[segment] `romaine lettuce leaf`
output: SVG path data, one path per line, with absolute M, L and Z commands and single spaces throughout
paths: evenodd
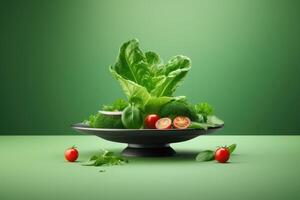
M 147 61 L 149 70 L 153 73 L 151 74 L 157 75 L 163 67 L 161 60 L 159 56 L 159 55 L 154 52 L 150 51 L 146 52 L 145 54 Z
M 123 44 L 120 49 L 119 55 L 115 64 L 112 68 L 120 76 L 124 79 L 126 79 L 146 88 L 149 93 L 153 96 L 173 96 L 176 89 L 181 83 L 183 79 L 186 75 L 190 68 L 191 63 L 190 59 L 185 56 L 181 56 L 181 55 L 173 57 L 168 63 L 164 65 L 161 61 L 159 55 L 154 52 L 149 51 L 144 54 L 139 47 L 139 43 L 137 39 L 133 39 Z
M 190 59 L 184 56 L 176 56 L 173 58 L 166 64 L 161 72 L 166 78 L 158 84 L 156 86 L 151 92 L 152 95 L 157 96 L 172 96 L 174 93 L 176 89 L 182 82 L 187 73 L 190 69 L 191 67 L 191 63 Z
M 146 112 L 156 112 L 163 105 L 169 102 L 169 101 L 178 99 L 181 97 L 173 97 L 176 88 L 181 84 L 183 79 L 186 75 L 190 68 L 191 63 L 190 59 L 184 56 L 174 56 L 167 64 L 163 64 L 158 54 L 149 50 L 145 55 L 139 47 L 139 43 L 136 38 L 125 43 L 121 46 L 117 60 L 114 66 L 109 67 L 114 78 L 119 81 L 122 88 L 130 103 L 136 104 L 139 107 Z
M 125 43 L 121 46 L 117 60 L 113 68 L 118 74 L 124 78 L 132 81 L 142 86 L 146 87 L 146 89 L 153 87 L 152 82 L 152 75 L 148 66 L 147 59 L 139 47 L 139 43 L 138 40 L 134 39 Z
M 120 75 L 119 75 L 111 66 L 110 71 L 116 80 L 118 80 L 129 102 L 136 105 L 142 109 L 151 97 L 146 88 L 130 80 L 124 78 Z

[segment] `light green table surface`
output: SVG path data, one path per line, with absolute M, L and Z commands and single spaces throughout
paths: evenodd
M 130 159 L 130 163 L 122 166 L 102 167 L 89 167 L 81 166 L 80 162 L 74 163 L 65 162 L 63 155 L 65 148 L 75 144 L 80 152 L 79 161 L 84 161 L 97 152 L 102 148 L 120 152 L 125 145 L 105 141 L 94 136 L 0 136 L 0 200 L 17 199 L 40 199 L 70 199 L 74 200 L 81 199 L 91 200 L 130 199 L 149 200 L 166 199 L 205 199 L 300 199 L 300 136 L 202 136 L 186 142 L 172 145 L 179 154 L 172 158 L 140 158 Z M 198 163 L 194 161 L 195 154 L 203 149 L 212 149 L 219 145 L 231 144 L 236 142 L 238 146 L 235 153 L 231 158 L 230 163 L 224 164 L 218 164 L 214 162 Z M 105 172 L 98 171 L 105 168 Z

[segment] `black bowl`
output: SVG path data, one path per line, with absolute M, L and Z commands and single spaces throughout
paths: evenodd
M 214 127 L 207 130 L 199 129 L 169 129 L 165 130 L 153 129 L 112 129 L 92 128 L 88 126 L 81 123 L 72 125 L 72 128 L 80 132 L 95 135 L 104 139 L 115 142 L 128 144 L 128 147 L 125 148 L 122 153 L 125 156 L 173 156 L 176 152 L 170 147 L 169 143 L 174 143 L 186 141 L 194 138 L 198 136 L 211 133 L 222 128 L 223 126 Z

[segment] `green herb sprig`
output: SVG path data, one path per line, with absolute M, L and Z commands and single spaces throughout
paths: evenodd
M 94 155 L 86 162 L 81 165 L 86 166 L 104 166 L 121 165 L 129 162 L 128 161 L 128 160 L 120 156 L 114 155 L 114 153 L 106 150 L 104 150 L 103 153 L 102 153 L 98 155 Z
M 128 105 L 128 102 L 123 99 L 119 99 L 115 100 L 111 105 L 103 105 L 101 109 L 101 110 L 106 111 L 121 111 L 125 109 Z

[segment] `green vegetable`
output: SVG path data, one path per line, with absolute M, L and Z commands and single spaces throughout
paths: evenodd
M 163 77 L 162 81 L 157 81 L 157 83 L 153 90 L 150 92 L 155 96 L 172 96 L 174 93 L 177 87 L 182 83 L 183 79 L 191 68 L 191 66 L 190 68 L 191 62 L 189 58 L 181 55 L 173 57 L 160 71 L 159 76 L 159 77 Z
M 207 130 L 209 128 L 213 128 L 217 126 L 219 126 L 211 123 L 203 123 L 195 122 L 191 122 L 190 126 L 188 127 L 191 128 L 199 129 L 203 129 Z
M 218 126 L 220 126 L 224 124 L 224 121 L 213 115 L 212 116 L 208 116 L 207 119 L 207 123 L 212 124 Z
M 124 126 L 129 129 L 138 129 L 142 127 L 143 123 L 143 119 L 140 111 L 137 107 L 133 105 L 129 105 L 129 106 L 125 108 L 122 114 L 122 121 Z
M 196 156 L 196 161 L 201 162 L 206 161 L 210 161 L 214 159 L 214 151 L 210 150 L 206 150 L 201 152 Z
M 162 63 L 159 55 L 153 52 L 149 52 L 143 53 L 139 46 L 138 40 L 134 39 L 124 43 L 121 47 L 116 63 L 110 67 L 110 71 L 114 78 L 119 81 L 122 88 L 130 103 L 132 103 L 144 111 L 151 113 L 156 110 L 159 110 L 160 107 L 169 102 L 176 99 L 173 95 L 176 89 L 182 82 L 187 73 L 190 69 L 191 62 L 190 59 L 184 56 L 175 56 L 166 64 Z
M 207 118 L 208 116 L 213 114 L 213 107 L 209 104 L 205 102 L 204 103 L 200 103 L 195 105 L 195 109 L 197 113 L 202 115 L 203 117 L 204 122 L 207 122 Z
M 197 114 L 199 119 L 198 121 L 202 123 L 204 123 L 204 118 L 202 114 Z
M 125 79 L 136 83 L 137 84 L 146 88 L 150 88 L 153 87 L 153 83 L 150 70 L 148 66 L 149 64 L 146 57 L 139 47 L 139 42 L 135 39 L 129 41 L 124 43 L 121 47 L 119 53 L 119 55 L 115 64 L 112 68 L 114 71 Z
M 194 121 L 190 124 L 189 128 L 202 129 L 208 130 L 206 129 L 216 127 L 223 125 L 224 123 L 224 122 L 215 116 L 208 116 L 206 124 L 205 122 L 194 122 Z
M 199 129 L 203 129 L 207 130 L 208 128 L 207 124 L 203 123 L 195 122 L 191 122 L 190 126 L 188 127 L 190 128 Z
M 186 103 L 187 102 L 179 101 L 173 101 L 165 105 L 160 109 L 159 114 L 162 117 L 169 117 L 172 119 L 173 119 L 178 116 L 185 116 L 189 118 L 190 118 L 191 121 L 198 121 L 199 119 L 199 118 L 194 108 Z
M 179 96 L 177 97 L 151 97 L 147 103 L 144 108 L 144 112 L 147 114 L 155 113 L 159 113 L 161 107 L 172 101 L 183 101 L 187 98 L 184 96 Z
M 236 148 L 237 145 L 235 144 L 233 144 L 227 147 L 229 150 L 230 154 L 233 153 Z
M 146 88 L 130 80 L 128 80 L 120 75 L 115 71 L 111 68 L 110 69 L 110 70 L 115 79 L 117 79 L 119 82 L 122 88 L 130 103 L 132 103 L 141 108 L 143 108 L 149 100 L 151 97 L 149 93 Z
M 98 155 L 95 155 L 90 158 L 90 160 L 82 164 L 84 166 L 100 166 L 107 165 L 105 166 L 116 165 L 121 165 L 128 162 L 129 161 L 119 156 L 114 155 L 114 153 L 105 150 L 104 152 Z
M 87 125 L 91 127 L 94 127 L 94 123 L 97 116 L 98 115 L 90 115 L 88 119 L 89 120 L 84 120 L 82 123 L 85 125 Z
M 128 106 L 128 102 L 123 99 L 118 99 L 110 105 L 103 105 L 101 109 L 101 110 L 106 111 L 121 111 L 127 107 Z
M 117 129 L 120 128 L 124 128 L 122 121 L 120 116 L 116 115 L 106 115 L 99 113 L 98 113 L 94 119 L 94 120 L 90 122 L 90 126 L 96 128 L 113 128 Z

